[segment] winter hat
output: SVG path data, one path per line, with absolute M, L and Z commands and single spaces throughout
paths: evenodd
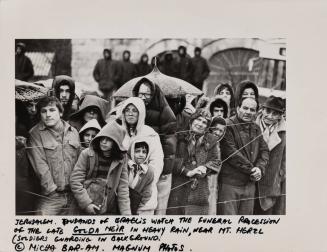
M 279 97 L 271 96 L 265 101 L 265 102 L 262 106 L 262 107 L 267 108 L 269 108 L 279 112 L 284 113 L 285 109 L 285 104 L 283 99 Z

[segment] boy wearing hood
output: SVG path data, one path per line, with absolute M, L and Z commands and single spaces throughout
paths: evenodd
M 72 112 L 72 105 L 75 95 L 75 82 L 71 77 L 64 75 L 60 75 L 55 77 L 52 84 L 52 88 L 53 88 L 55 93 L 55 97 L 59 100 L 62 105 L 64 109 L 64 111 L 62 117 L 63 120 L 67 121 L 69 117 Z
M 94 95 L 86 95 L 82 101 L 81 105 L 78 111 L 70 115 L 69 122 L 69 123 L 79 131 L 83 126 L 86 123 L 92 119 L 96 119 L 102 128 L 105 124 L 105 121 L 106 115 L 108 111 L 110 103 L 108 101 Z
M 129 151 L 128 172 L 131 206 L 132 214 L 142 214 L 141 208 L 150 200 L 152 192 L 152 184 L 154 177 L 154 173 L 152 169 L 149 169 L 149 150 L 150 144 L 148 144 L 146 138 L 140 138 L 132 143 Z M 133 192 L 137 194 L 137 198 L 132 197 Z
M 165 214 L 168 203 L 169 196 L 171 185 L 171 176 L 175 157 L 177 140 L 175 135 L 176 129 L 176 118 L 159 86 L 154 83 L 145 77 L 137 82 L 133 89 L 133 95 L 142 99 L 144 102 L 146 109 L 145 124 L 151 127 L 159 134 L 164 154 L 164 168 L 157 184 L 158 192 L 158 204 L 156 214 Z
M 163 169 L 163 165 L 164 155 L 162 147 L 158 133 L 152 128 L 145 124 L 146 111 L 144 102 L 140 98 L 136 97 L 131 97 L 126 99 L 121 107 L 120 114 L 123 128 L 126 132 L 125 136 L 122 143 L 125 148 L 129 149 L 134 141 L 137 139 L 146 139 L 149 146 L 148 160 L 148 165 L 149 169 L 153 171 L 154 177 L 151 186 L 152 193 L 150 198 L 143 206 L 138 209 L 139 214 L 146 215 L 153 215 L 156 208 L 158 204 L 158 196 L 157 182 L 158 182 Z
M 97 134 L 101 129 L 101 127 L 96 119 L 93 119 L 89 121 L 80 129 L 79 133 L 82 150 L 89 147 L 90 144 L 92 140 Z
M 111 121 L 104 127 L 100 131 L 96 137 L 92 141 L 89 148 L 82 151 L 70 177 L 70 185 L 79 206 L 82 210 L 89 214 L 109 214 L 114 207 L 115 196 L 117 196 L 119 210 L 121 215 L 130 215 L 131 213 L 128 186 L 127 158 L 126 149 L 121 145 L 125 134 L 123 130 L 115 121 Z M 104 191 L 100 190 L 97 183 L 104 182 L 103 187 Z

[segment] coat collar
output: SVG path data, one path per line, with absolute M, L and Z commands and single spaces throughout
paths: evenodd
M 68 124 L 68 123 L 63 120 L 61 120 L 64 126 L 64 132 L 66 132 L 68 130 L 72 130 L 72 126 Z M 42 121 L 40 121 L 38 126 L 39 130 L 43 131 L 49 129 Z

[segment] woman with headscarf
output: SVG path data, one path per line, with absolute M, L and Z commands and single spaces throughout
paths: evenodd
M 207 176 L 209 176 L 220 171 L 220 162 L 218 154 L 217 141 L 218 140 L 215 136 L 208 132 L 207 132 L 211 122 L 211 116 L 206 110 L 200 109 L 191 115 L 190 122 L 189 131 L 183 135 L 179 135 L 177 145 L 176 157 L 183 160 L 179 165 L 175 166 L 173 170 L 172 188 L 169 200 L 167 214 L 184 215 L 205 215 L 209 214 L 209 189 Z
M 122 125 L 126 133 L 126 134 L 122 142 L 122 144 L 127 150 L 131 145 L 134 140 L 142 138 L 149 144 L 148 162 L 148 166 L 153 172 L 152 193 L 150 198 L 143 206 L 138 209 L 138 214 L 143 215 L 148 214 L 153 215 L 158 203 L 157 196 L 157 183 L 162 172 L 163 166 L 163 159 L 164 157 L 162 147 L 158 133 L 152 128 L 146 125 L 145 124 L 145 118 L 146 114 L 145 107 L 143 100 L 137 97 L 131 97 L 125 100 L 121 108 L 120 114 L 121 114 Z
M 234 94 L 233 89 L 231 85 L 227 83 L 221 83 L 215 88 L 214 93 L 215 96 L 219 96 L 221 98 L 227 103 L 228 107 L 228 111 L 229 111 L 227 115 L 228 118 L 233 115 L 236 114 L 235 103 Z
M 244 98 L 252 98 L 256 100 L 259 106 L 258 100 L 259 98 L 259 93 L 258 88 L 255 83 L 252 82 L 248 80 L 245 80 L 241 82 L 236 86 L 235 97 L 235 103 L 238 105 L 240 101 Z

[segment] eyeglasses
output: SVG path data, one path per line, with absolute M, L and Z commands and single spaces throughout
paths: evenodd
M 151 94 L 147 93 L 139 93 L 138 96 L 139 98 L 143 98 L 144 96 L 144 98 L 149 99 L 151 98 Z

